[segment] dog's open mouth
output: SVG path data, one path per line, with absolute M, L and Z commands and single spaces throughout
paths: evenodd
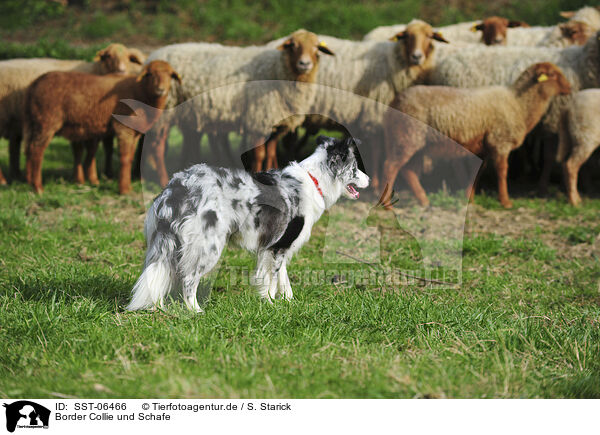
M 359 198 L 359 192 L 356 190 L 355 185 L 351 184 L 346 185 L 346 187 L 348 193 L 352 198 L 357 199 Z

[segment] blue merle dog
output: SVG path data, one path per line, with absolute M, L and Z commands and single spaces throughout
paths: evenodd
M 262 297 L 269 300 L 276 298 L 292 299 L 293 295 L 286 268 L 287 263 L 295 252 L 309 239 L 312 227 L 326 209 L 330 208 L 342 195 L 355 200 L 360 196 L 356 188 L 367 188 L 370 178 L 358 168 L 356 153 L 357 139 L 340 140 L 322 136 L 317 139 L 317 151 L 299 163 L 293 162 L 283 169 L 251 174 L 241 170 L 210 167 L 204 164 L 195 165 L 184 171 L 175 174 L 165 189 L 154 201 L 147 214 L 145 225 L 145 234 L 148 246 L 143 272 L 133 288 L 131 301 L 127 309 L 136 310 L 163 306 L 164 299 L 175 287 L 181 287 L 184 300 L 189 309 L 202 312 L 196 297 L 197 288 L 202 277 L 211 271 L 218 261 L 229 239 L 257 255 L 257 266 L 253 279 Z

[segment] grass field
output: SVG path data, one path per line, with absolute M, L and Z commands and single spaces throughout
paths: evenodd
M 193 41 L 215 41 L 227 44 L 241 44 L 264 43 L 303 28 L 319 33 L 344 38 L 360 39 L 368 32 L 377 26 L 408 22 L 417 17 L 439 26 L 497 15 L 525 21 L 532 25 L 550 25 L 561 21 L 559 11 L 577 9 L 587 4 L 595 4 L 587 0 L 507 0 L 492 2 L 483 2 L 479 0 L 432 0 L 425 2 L 418 0 L 349 0 L 341 8 L 336 2 L 317 2 L 305 0 L 263 0 L 259 2 L 246 0 L 180 0 L 176 2 L 165 0 L 70 0 L 67 7 L 57 1 L 35 0 L 3 0 L 0 4 L 0 59 L 15 57 L 51 57 L 91 59 L 97 49 L 110 42 L 119 42 L 143 48 L 156 47 L 174 42 Z
M 262 303 L 247 282 L 232 280 L 230 272 L 253 268 L 252 256 L 233 247 L 226 252 L 204 315 L 191 315 L 175 300 L 165 312 L 126 313 L 122 308 L 140 271 L 144 254 L 142 227 L 144 212 L 139 181 L 134 195 L 118 197 L 116 183 L 104 180 L 98 188 L 70 184 L 70 146 L 60 138 L 50 146 L 44 168 L 45 195 L 36 197 L 24 183 L 0 188 L 0 346 L 0 397 L 154 397 L 435 398 L 600 397 L 600 199 L 587 200 L 581 209 L 571 208 L 559 192 L 544 200 L 516 196 L 514 210 L 500 210 L 493 193 L 480 195 L 469 207 L 464 243 L 463 285 L 456 289 L 440 289 L 419 281 L 397 286 L 367 282 L 345 283 L 339 276 L 311 282 L 302 278 L 313 270 L 365 270 L 362 264 L 324 264 L 323 259 L 327 223 L 338 216 L 352 216 L 352 210 L 368 204 L 345 202 L 315 227 L 313 237 L 288 267 L 296 299 L 291 302 Z M 380 229 L 382 266 L 418 270 L 420 259 L 415 239 L 395 229 L 393 214 L 373 209 L 368 222 Z M 453 203 L 435 194 L 431 213 L 441 213 Z M 7 167 L 6 143 L 0 143 L 0 166 Z M 358 246 L 340 246 L 357 256 Z M 402 211 L 410 214 L 410 202 Z

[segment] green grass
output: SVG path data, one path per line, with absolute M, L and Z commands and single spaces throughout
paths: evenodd
M 463 285 L 456 289 L 438 288 L 416 282 L 400 285 L 345 279 L 353 273 L 370 271 L 364 264 L 323 263 L 328 224 L 349 222 L 361 204 L 346 203 L 316 224 L 310 241 L 288 267 L 296 299 L 291 302 L 262 303 L 238 272 L 253 268 L 253 256 L 235 248 L 227 249 L 203 315 L 189 314 L 176 299 L 165 312 L 128 313 L 122 310 L 144 259 L 142 186 L 136 182 L 134 195 L 118 197 L 116 183 L 103 180 L 97 189 L 70 183 L 70 148 L 64 140 L 55 140 L 48 150 L 44 166 L 45 194 L 36 197 L 24 183 L 0 188 L 0 346 L 0 397 L 277 397 L 364 398 L 435 397 L 467 398 L 600 397 L 600 251 L 597 219 L 600 200 L 586 200 L 580 210 L 567 205 L 562 195 L 544 199 L 515 198 L 515 210 L 500 210 L 492 195 L 478 195 L 469 210 L 463 260 Z M 373 210 L 366 223 L 382 233 L 381 266 L 417 270 L 421 267 L 419 245 L 412 235 L 399 231 L 391 213 Z M 455 208 L 460 200 L 435 193 L 433 213 Z M 340 244 L 339 249 L 362 258 L 361 246 Z M 7 168 L 6 142 L 0 143 L 0 166 Z M 311 271 L 325 271 L 325 278 L 310 282 Z
M 0 58 L 41 56 L 48 55 L 62 57 L 74 52 L 86 58 L 88 53 L 81 50 L 82 45 L 99 45 L 114 41 L 132 45 L 157 46 L 179 41 L 214 41 L 239 44 L 262 43 L 290 33 L 299 28 L 305 28 L 315 32 L 345 38 L 361 39 L 364 35 L 377 26 L 408 22 L 414 18 L 421 18 L 437 26 L 498 15 L 525 21 L 532 25 L 550 25 L 561 21 L 559 11 L 577 9 L 591 2 L 587 0 L 508 0 L 500 2 L 482 2 L 478 0 L 462 0 L 449 5 L 447 1 L 437 0 L 426 2 L 415 0 L 357 0 L 345 2 L 343 9 L 336 2 L 318 2 L 303 0 L 264 0 L 258 3 L 246 0 L 183 0 L 175 2 L 163 0 L 149 1 L 136 0 L 112 1 L 89 0 L 66 6 L 46 0 L 3 0 L 0 4 Z M 15 42 L 26 43 L 19 54 Z M 55 43 L 56 47 L 49 49 L 43 46 Z M 68 29 L 68 37 L 66 41 L 64 29 Z

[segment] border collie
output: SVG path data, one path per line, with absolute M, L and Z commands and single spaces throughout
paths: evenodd
M 359 194 L 356 188 L 367 188 L 370 178 L 358 168 L 356 153 L 359 141 L 351 138 L 343 140 L 322 136 L 317 139 L 317 151 L 299 163 L 293 162 L 283 169 L 251 174 L 242 170 L 218 168 L 200 164 L 175 174 L 165 189 L 154 201 L 147 214 L 145 222 L 145 234 L 148 246 L 143 272 L 133 288 L 128 310 L 162 307 L 164 299 L 174 287 L 181 288 L 184 300 L 189 309 L 202 312 L 196 297 L 197 288 L 201 278 L 216 265 L 229 239 L 257 255 L 257 265 L 253 280 L 261 297 L 270 301 L 275 298 L 292 299 L 293 295 L 285 265 L 309 238 L 313 224 L 343 195 L 351 199 L 357 199 Z

